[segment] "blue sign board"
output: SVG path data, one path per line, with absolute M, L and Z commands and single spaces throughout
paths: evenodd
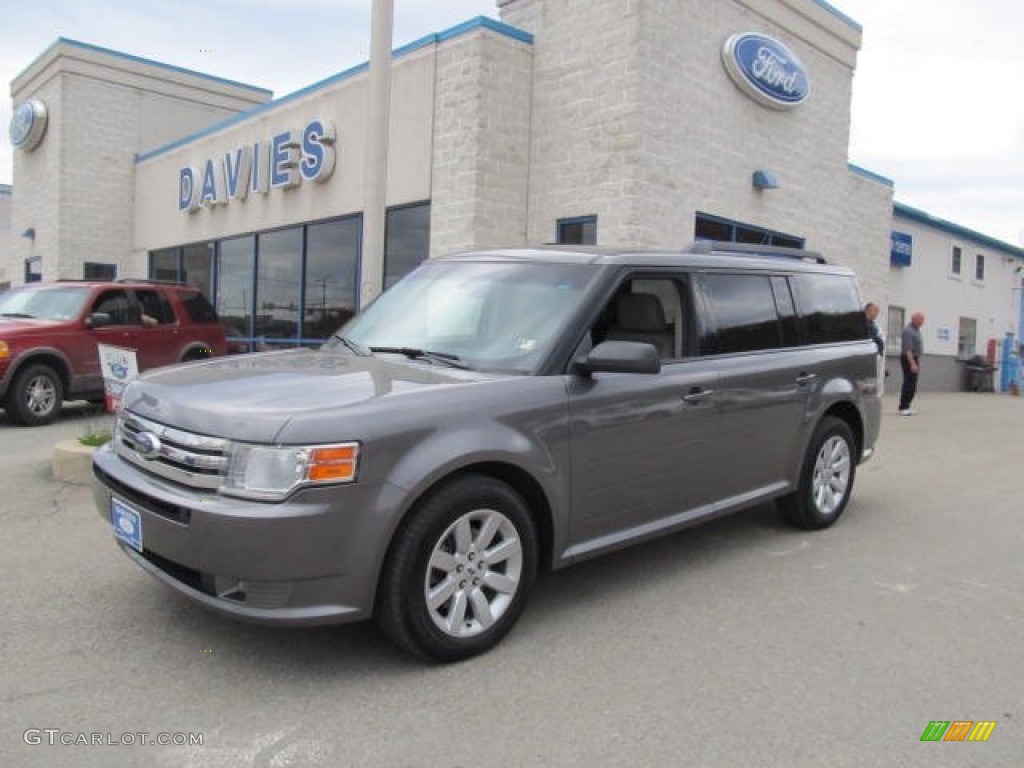
M 910 267 L 912 260 L 912 236 L 909 234 L 893 231 L 891 231 L 891 240 L 890 265 L 896 267 Z
M 794 53 L 782 43 L 772 38 L 756 33 L 737 33 L 727 39 L 722 50 L 723 63 L 727 72 L 736 84 L 750 97 L 764 106 L 779 109 L 788 109 L 805 102 L 811 92 L 807 70 Z

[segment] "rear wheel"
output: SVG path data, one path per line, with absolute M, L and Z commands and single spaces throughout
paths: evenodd
M 464 476 L 441 487 L 422 502 L 398 532 L 382 574 L 376 618 L 380 627 L 397 645 L 411 652 L 438 661 L 449 662 L 465 659 L 490 649 L 508 633 L 524 609 L 536 573 L 538 544 L 535 526 L 525 502 L 512 488 L 487 476 Z
M 856 470 L 856 442 L 849 426 L 840 419 L 829 416 L 823 419 L 816 429 L 808 447 L 801 473 L 799 486 L 796 492 L 779 500 L 778 505 L 785 517 L 795 526 L 810 530 L 825 528 L 836 522 L 843 512 L 849 500 L 853 488 Z
M 63 386 L 59 376 L 49 365 L 35 364 L 27 367 L 16 375 L 9 390 L 5 406 L 9 420 L 17 424 L 27 426 L 40 426 L 52 422 L 61 412 L 63 396 Z
M 182 358 L 182 362 L 190 362 L 208 359 L 210 355 L 207 350 L 191 349 Z

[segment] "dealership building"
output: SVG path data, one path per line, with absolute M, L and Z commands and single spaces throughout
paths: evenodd
M 13 284 L 36 279 L 139 276 L 190 281 L 209 293 L 236 342 L 251 349 L 314 343 L 424 259 L 469 248 L 562 242 L 678 249 L 695 238 L 802 246 L 856 269 L 864 294 L 888 308 L 891 325 L 916 308 L 940 316 L 949 335 L 927 350 L 955 361 L 974 318 L 975 347 L 1019 329 L 1021 249 L 894 207 L 892 182 L 848 163 L 851 89 L 862 29 L 823 0 L 662 0 L 640 3 L 605 0 L 497 0 L 501 21 L 481 17 L 401 46 L 391 57 L 383 216 L 371 216 L 374 142 L 368 105 L 372 72 L 362 64 L 275 101 L 267 90 L 60 38 L 13 80 L 14 189 L 9 242 L 0 280 Z M 942 293 L 964 305 L 931 309 L 937 294 L 913 276 L 940 251 L 952 253 L 946 235 L 962 248 L 964 270 L 984 255 L 983 280 L 960 275 L 962 293 Z M 382 258 L 366 245 L 382 239 Z M 953 373 L 931 382 L 946 389 Z

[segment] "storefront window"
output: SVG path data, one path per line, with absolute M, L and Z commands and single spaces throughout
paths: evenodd
M 230 352 L 245 352 L 301 345 L 318 346 L 338 329 L 356 312 L 362 221 L 361 215 L 225 240 L 150 251 L 150 278 L 187 282 L 201 290 L 215 306 L 228 335 Z
M 421 263 L 429 254 L 430 226 L 430 204 L 428 202 L 393 208 L 387 211 L 384 265 L 384 289 L 388 288 Z
M 299 341 L 299 323 L 303 236 L 302 226 L 258 235 L 257 294 L 254 332 L 258 344 L 267 348 L 276 348 L 281 340 Z
M 83 262 L 83 279 L 92 280 L 110 281 L 115 279 L 117 270 L 115 264 L 94 262 Z
M 153 279 L 171 281 L 180 281 L 180 248 L 175 247 L 150 251 L 149 277 Z
M 183 248 L 183 273 L 177 279 L 186 283 L 198 289 L 209 299 L 212 295 L 212 268 L 214 248 L 213 242 L 188 245 Z
M 798 248 L 803 248 L 805 243 L 803 238 L 703 213 L 697 213 L 695 224 L 695 239 L 705 240 Z
M 220 242 L 217 274 L 216 309 L 232 343 L 230 347 L 231 351 L 249 351 L 248 339 L 251 338 L 253 287 L 254 236 L 248 236 L 226 240 Z
M 314 224 L 307 227 L 307 245 L 305 283 L 305 306 L 303 339 L 309 341 L 325 340 L 355 313 L 357 289 L 358 267 L 362 222 L 359 215 L 341 220 Z

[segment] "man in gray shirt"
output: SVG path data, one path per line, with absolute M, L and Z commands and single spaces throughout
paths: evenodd
M 914 415 L 915 411 L 910 407 L 916 393 L 920 365 L 920 361 L 923 355 L 923 339 L 920 329 L 925 321 L 924 313 L 918 311 L 913 314 L 910 323 L 904 328 L 901 338 L 901 365 L 903 377 L 899 407 L 899 414 L 906 416 Z

